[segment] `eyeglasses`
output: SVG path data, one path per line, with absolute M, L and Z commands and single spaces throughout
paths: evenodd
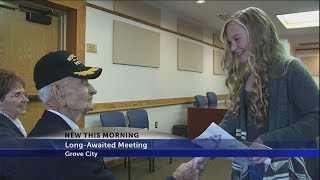
M 15 97 L 17 99 L 22 100 L 23 98 L 23 97 L 28 99 L 28 95 L 27 92 L 17 92 L 13 95 L 9 96 L 10 97 Z

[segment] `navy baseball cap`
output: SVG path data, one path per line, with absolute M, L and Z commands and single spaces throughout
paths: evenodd
M 36 64 L 34 70 L 33 79 L 36 85 L 37 90 L 38 90 L 45 86 L 69 76 L 81 79 L 94 79 L 100 76 L 102 69 L 97 67 L 88 67 L 81 63 L 75 55 L 67 51 L 59 50 L 60 51 L 50 52 L 41 58 Z

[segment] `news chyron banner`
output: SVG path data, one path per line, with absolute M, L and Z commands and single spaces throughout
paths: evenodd
M 65 157 L 69 158 L 78 157 L 85 158 L 108 157 L 198 157 L 238 157 L 237 159 L 242 162 L 248 162 L 245 157 L 270 157 L 271 161 L 273 157 L 319 157 L 319 149 L 263 149 L 241 148 L 234 146 L 229 146 L 233 148 L 225 148 L 227 144 L 235 144 L 240 142 L 233 139 L 222 139 L 218 137 L 212 137 L 205 139 L 190 139 L 163 132 L 151 131 L 147 129 L 131 128 L 103 128 L 85 129 L 68 131 L 43 137 L 38 137 L 19 139 L 9 138 L 0 140 L 0 157 Z

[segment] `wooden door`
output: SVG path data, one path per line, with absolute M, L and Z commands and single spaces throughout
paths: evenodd
M 26 21 L 26 13 L 18 9 L 13 10 L 0 7 L 0 67 L 14 71 L 18 75 L 23 78 L 26 83 L 26 91 L 31 95 L 38 95 L 33 80 L 33 69 L 35 64 L 42 56 L 50 51 L 54 51 L 59 49 L 59 17 L 52 16 L 52 24 L 48 25 L 44 25 Z M 38 120 L 42 113 L 44 108 L 42 103 L 39 101 L 31 101 L 27 108 L 27 112 L 21 119 L 22 122 L 27 132 L 30 132 Z

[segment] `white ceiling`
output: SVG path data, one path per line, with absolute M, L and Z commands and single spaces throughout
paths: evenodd
M 195 3 L 196 0 L 180 1 L 182 0 L 158 0 L 151 3 L 168 9 L 172 12 L 177 13 L 177 15 L 190 19 L 194 22 L 205 27 L 208 27 L 216 32 L 220 32 L 222 25 L 223 27 L 224 21 L 218 15 L 230 15 L 239 10 L 252 6 L 260 8 L 266 12 L 270 16 L 276 27 L 278 32 L 281 39 L 288 39 L 291 43 L 298 42 L 319 42 L 319 27 L 306 28 L 300 29 L 285 29 L 284 27 L 276 17 L 277 14 L 291 13 L 305 11 L 319 10 L 319 0 L 315 1 L 307 0 L 300 1 L 296 0 L 291 1 L 287 0 L 280 1 L 262 0 L 240 1 L 242 0 L 234 1 L 227 0 L 223 1 L 207 0 L 206 3 L 200 4 Z

